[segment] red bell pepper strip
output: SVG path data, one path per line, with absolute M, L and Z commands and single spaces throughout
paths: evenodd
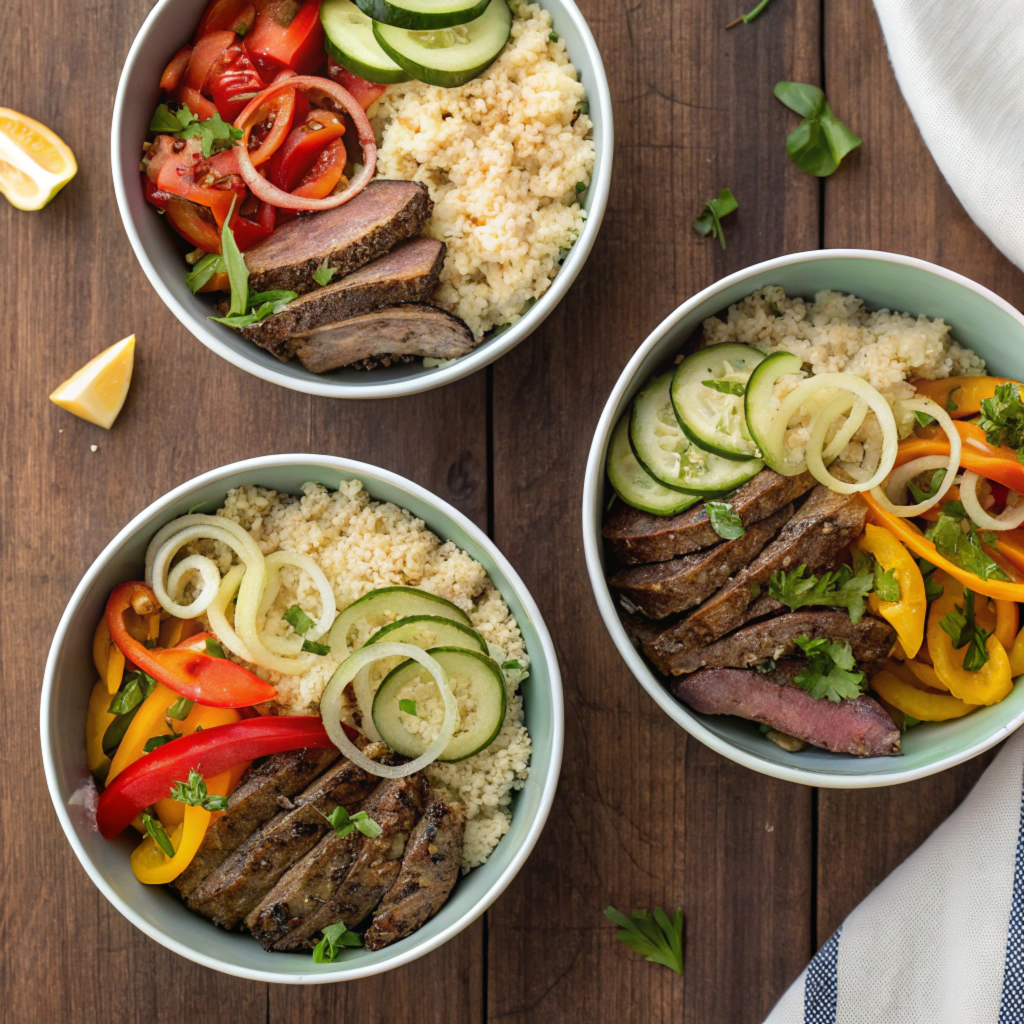
M 301 716 L 262 716 L 211 728 L 170 741 L 126 767 L 100 795 L 97 808 L 97 825 L 104 838 L 111 839 L 127 827 L 142 810 L 168 796 L 173 783 L 187 780 L 192 768 L 208 780 L 243 762 L 272 754 L 307 748 L 324 749 L 334 746 L 320 718 Z
M 171 60 L 164 71 L 159 83 L 160 88 L 169 92 L 175 90 L 178 86 L 188 65 L 192 52 L 192 48 L 189 44 L 179 50 Z
M 292 17 L 295 0 L 265 0 L 257 14 L 255 24 L 245 37 L 244 46 L 253 62 L 265 77 L 282 68 L 288 68 L 300 75 L 312 74 L 325 60 L 325 38 L 320 19 L 321 0 L 307 0 Z
M 984 433 L 977 425 L 957 420 L 954 425 L 962 441 L 961 467 L 1024 495 L 1024 465 L 1019 460 L 1016 452 L 1009 448 L 989 445 Z M 948 440 L 939 428 L 931 426 L 900 442 L 895 465 L 900 466 L 920 457 L 934 455 L 949 455 L 950 448 Z
M 196 41 L 213 32 L 229 30 L 237 34 L 244 35 L 254 23 L 256 14 L 254 5 L 248 0 L 212 0 L 205 12 L 195 33 Z
M 356 75 L 332 58 L 328 58 L 328 76 L 348 91 L 360 104 L 365 111 L 388 89 L 386 85 L 371 82 Z
M 148 649 L 128 632 L 124 619 L 125 613 L 132 605 L 132 598 L 142 595 L 148 598 L 155 609 L 159 607 L 155 594 L 145 583 L 133 581 L 118 585 L 111 594 L 106 607 L 107 624 L 112 640 L 131 663 L 185 698 L 211 707 L 240 708 L 271 700 L 276 694 L 275 688 L 251 672 L 229 660 L 181 648 L 167 649 Z

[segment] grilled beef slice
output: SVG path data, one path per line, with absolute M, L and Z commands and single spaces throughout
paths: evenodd
M 454 887 L 460 868 L 465 827 L 465 806 L 449 799 L 443 790 L 434 787 L 430 792 L 423 816 L 411 833 L 397 879 L 387 893 L 364 936 L 364 947 L 371 950 L 381 949 L 413 933 L 440 910 Z
M 777 730 L 833 752 L 864 756 L 896 755 L 900 750 L 900 732 L 884 709 L 869 695 L 839 702 L 813 698 L 810 693 L 792 684 L 791 680 L 807 666 L 805 661 L 790 660 L 780 663 L 775 671 L 763 674 L 753 669 L 707 668 L 672 683 L 674 695 L 700 714 L 733 715 L 768 725 Z
M 283 361 L 290 359 L 297 345 L 296 339 L 320 327 L 401 303 L 419 303 L 427 301 L 436 289 L 446 249 L 445 244 L 432 238 L 420 237 L 403 243 L 388 253 L 349 275 L 326 286 L 300 296 L 280 311 L 242 330 L 245 336 Z
M 742 537 L 719 543 L 713 547 L 666 561 L 626 568 L 615 574 L 609 581 L 609 585 L 650 618 L 660 619 L 696 606 L 716 591 L 736 572 L 750 563 L 793 516 L 795 507 L 790 502 L 769 517 L 747 527 Z
M 301 337 L 296 344 L 294 354 L 307 370 L 317 373 L 324 373 L 342 366 L 357 364 L 364 368 L 378 364 L 386 365 L 407 357 L 457 358 L 470 352 L 476 346 L 472 333 L 462 320 L 436 307 L 419 304 L 408 304 L 390 307 L 321 327 Z
M 378 780 L 344 758 L 310 784 L 295 800 L 295 806 L 278 814 L 251 836 L 196 888 L 187 902 L 190 908 L 210 918 L 215 924 L 228 929 L 235 927 L 259 902 L 291 865 L 315 846 L 330 826 L 324 817 L 340 805 L 353 810 L 371 791 Z M 365 750 L 368 757 L 380 757 L 386 749 L 383 744 L 375 744 Z
M 246 919 L 247 927 L 266 949 L 289 951 L 315 945 L 323 928 L 342 920 L 352 930 L 378 905 L 398 876 L 409 836 L 422 813 L 427 792 L 427 783 L 419 772 L 411 776 L 383 781 L 360 807 L 382 828 L 381 835 L 371 839 L 354 830 L 343 838 L 332 831 L 288 872 Z
M 712 527 L 703 503 L 674 516 L 659 516 L 621 505 L 612 512 L 603 528 L 603 535 L 610 543 L 614 552 L 621 561 L 628 564 L 663 561 L 717 544 L 720 539 Z M 811 489 L 816 483 L 809 473 L 785 477 L 765 468 L 727 499 L 738 514 L 744 528 L 763 520 Z
M 430 216 L 433 206 L 425 186 L 417 182 L 394 180 L 374 180 L 357 196 L 341 206 L 295 219 L 277 228 L 269 237 L 246 251 L 244 258 L 250 273 L 250 293 L 279 289 L 305 293 L 318 287 L 312 274 L 325 262 L 336 271 L 336 277 L 347 275 L 383 255 L 400 242 L 417 235 Z
M 696 650 L 717 640 L 749 620 L 748 609 L 768 583 L 774 573 L 805 564 L 812 573 L 833 562 L 837 556 L 863 529 L 867 511 L 866 503 L 857 494 L 841 495 L 819 485 L 770 545 L 766 547 L 756 559 L 682 621 L 664 631 L 645 651 L 660 671 L 670 675 L 668 664 L 680 653 Z
M 171 885 L 185 898 L 258 828 L 280 811 L 283 803 L 303 789 L 338 758 L 340 752 L 332 748 L 300 750 L 273 755 L 248 771 L 228 800 L 227 810 L 212 821 L 193 860 Z

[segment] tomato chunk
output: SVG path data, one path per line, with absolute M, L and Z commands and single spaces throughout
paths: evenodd
M 236 42 L 235 32 L 225 30 L 211 33 L 198 40 L 194 47 L 182 81 L 183 87 L 203 92 L 211 69 L 224 52 Z
M 266 87 L 242 46 L 234 45 L 225 50 L 212 67 L 208 77 L 207 88 L 223 120 L 232 124 L 251 99 Z
M 292 130 L 287 139 L 270 160 L 269 179 L 278 189 L 291 192 L 329 144 L 343 136 L 345 131 L 344 125 L 339 117 L 330 111 L 318 109 L 312 112 L 301 126 Z
M 359 104 L 365 110 L 385 92 L 387 86 L 366 80 L 356 75 L 329 57 L 328 62 L 328 71 L 329 77 L 342 87 L 349 91 Z
M 169 92 L 177 88 L 188 65 L 192 52 L 192 48 L 189 44 L 179 50 L 167 65 L 159 82 L 159 88 Z
M 325 38 L 319 15 L 322 0 L 306 0 L 301 5 L 295 0 L 266 0 L 258 11 L 255 24 L 245 38 L 244 44 L 247 52 L 259 71 L 269 80 L 277 70 L 288 68 L 300 75 L 312 74 L 324 61 Z
M 244 36 L 254 23 L 256 12 L 254 5 L 248 0 L 212 0 L 205 12 L 195 33 L 195 39 L 198 40 L 213 32 L 228 30 Z
M 334 139 L 319 155 L 313 164 L 300 181 L 297 187 L 292 190 L 292 194 L 306 198 L 324 199 L 333 192 L 343 176 L 348 157 L 344 139 Z

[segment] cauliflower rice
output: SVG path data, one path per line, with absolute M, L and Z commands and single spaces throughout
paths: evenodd
M 509 704 L 500 732 L 488 749 L 457 763 L 431 764 L 424 772 L 434 783 L 445 785 L 465 803 L 467 820 L 462 859 L 463 871 L 483 864 L 509 827 L 511 794 L 523 786 L 530 770 L 531 739 L 523 721 L 522 697 L 518 690 L 529 663 L 523 638 L 510 610 L 480 564 L 453 543 L 441 541 L 423 522 L 397 506 L 372 500 L 359 481 L 347 481 L 334 493 L 319 483 L 307 483 L 300 498 L 253 486 L 231 490 L 218 514 L 245 527 L 266 555 L 280 548 L 305 553 L 318 563 L 333 587 L 339 611 L 375 588 L 392 585 L 414 586 L 451 601 L 466 613 L 498 662 L 517 661 L 521 669 L 505 672 Z M 306 674 L 288 677 L 248 665 L 278 689 L 277 705 L 284 714 L 316 714 L 322 692 L 339 663 L 327 654 Z M 313 617 L 320 607 L 312 581 L 292 568 L 282 570 L 282 590 L 267 614 L 265 632 L 285 635 L 292 632 L 282 613 L 296 603 Z M 225 573 L 235 557 L 229 549 L 215 542 L 201 541 L 188 548 L 214 557 Z
M 552 16 L 533 3 L 514 3 L 510 42 L 494 63 L 481 75 L 458 88 L 446 89 L 413 81 L 390 87 L 369 112 L 380 137 L 377 166 L 380 177 L 419 181 L 425 184 L 436 207 L 424 233 L 444 241 L 448 248 L 435 301 L 467 323 L 477 339 L 496 326 L 514 323 L 548 288 L 565 253 L 581 232 L 586 215 L 578 201 L 578 185 L 589 186 L 595 158 L 591 119 L 579 109 L 586 96 L 562 39 L 552 40 Z

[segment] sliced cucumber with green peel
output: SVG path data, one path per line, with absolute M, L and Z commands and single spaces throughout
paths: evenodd
M 498 735 L 505 717 L 507 701 L 505 681 L 500 666 L 487 656 L 475 651 L 449 647 L 428 650 L 447 672 L 456 698 L 464 697 L 471 709 L 438 760 L 448 762 L 463 760 L 488 747 Z M 408 758 L 419 757 L 427 748 L 428 742 L 420 733 L 410 732 L 406 725 L 419 715 L 403 709 L 400 702 L 417 701 L 416 688 L 426 684 L 439 701 L 436 684 L 418 662 L 407 661 L 395 668 L 380 685 L 373 700 L 372 714 L 373 722 L 383 741 L 397 753 Z
M 449 27 L 466 23 L 480 17 L 487 7 L 489 0 L 357 0 L 359 8 L 369 17 L 384 24 L 411 30 L 428 30 Z
M 744 402 L 747 427 L 765 462 L 771 469 L 786 475 L 786 453 L 781 444 L 773 443 L 773 434 L 781 440 L 783 435 L 773 428 L 777 426 L 774 421 L 778 414 L 778 408 L 774 401 L 774 387 L 779 378 L 785 375 L 799 373 L 802 368 L 802 361 L 798 356 L 784 352 L 776 352 L 763 360 L 755 367 L 748 380 Z
M 629 436 L 629 413 L 620 418 L 609 445 L 606 469 L 609 481 L 620 498 L 631 507 L 657 515 L 674 515 L 699 502 L 700 496 L 666 488 L 645 471 L 637 459 L 630 445 Z
M 671 386 L 672 403 L 678 421 L 690 440 L 705 450 L 727 459 L 746 460 L 757 456 L 758 452 L 746 426 L 744 408 L 744 389 L 752 371 L 765 358 L 763 354 L 748 345 L 727 343 L 707 347 L 688 356 L 676 369 Z M 704 385 L 706 381 L 718 384 L 718 389 Z
M 670 371 L 654 379 L 636 396 L 630 426 L 630 443 L 639 462 L 645 470 L 668 488 L 705 496 L 717 495 L 732 490 L 753 477 L 764 467 L 759 458 L 740 461 L 722 458 L 695 445 L 683 430 L 676 416 L 671 399 L 671 387 L 674 371 Z
M 366 646 L 379 642 L 395 642 L 408 643 L 426 650 L 435 647 L 449 647 L 475 650 L 483 654 L 488 654 L 487 644 L 475 630 L 457 621 L 437 615 L 413 615 L 404 617 L 382 628 L 368 640 Z
M 373 21 L 373 33 L 385 53 L 415 79 L 430 85 L 451 88 L 459 86 L 480 74 L 496 59 L 506 44 L 511 32 L 512 14 L 506 0 L 490 0 L 482 15 L 472 21 L 446 28 L 423 31 L 414 31 Z
M 325 43 L 328 54 L 354 74 L 369 81 L 381 84 L 392 84 L 408 81 L 410 76 L 384 52 L 374 35 L 372 20 L 350 0 L 324 0 L 320 11 L 320 15 L 326 38 Z

